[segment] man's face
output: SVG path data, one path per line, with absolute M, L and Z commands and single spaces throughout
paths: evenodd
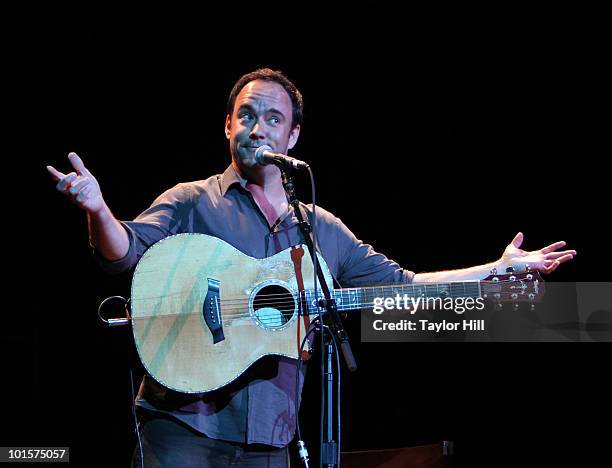
M 286 154 L 287 150 L 295 147 L 299 134 L 300 127 L 292 128 L 292 104 L 289 95 L 280 84 L 272 81 L 254 80 L 245 85 L 237 96 L 232 115 L 226 117 L 225 133 L 230 143 L 230 150 L 234 163 L 243 171 L 248 171 L 256 165 L 254 158 L 256 149 L 264 144 L 270 146 L 274 152 Z

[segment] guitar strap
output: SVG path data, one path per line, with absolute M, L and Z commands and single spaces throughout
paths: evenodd
M 300 301 L 299 308 L 300 311 L 308 311 L 308 305 L 306 302 L 306 298 L 302 268 L 302 259 L 304 255 L 304 250 L 302 245 L 291 247 L 291 257 L 294 267 L 299 294 Z M 309 330 L 311 323 L 309 314 L 303 312 L 302 317 L 305 333 Z M 303 338 L 301 334 L 302 328 L 298 324 L 297 331 L 297 349 L 300 349 Z M 304 350 L 301 354 L 302 361 L 307 361 L 310 357 L 310 351 Z M 311 343 L 309 340 L 308 344 L 311 348 Z

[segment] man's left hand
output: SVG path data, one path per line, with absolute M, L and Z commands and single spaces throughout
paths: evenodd
M 552 273 L 559 265 L 572 259 L 576 254 L 576 250 L 568 250 L 560 251 L 559 249 L 566 245 L 565 241 L 556 242 L 548 246 L 536 251 L 527 251 L 520 249 L 524 239 L 524 236 L 520 231 L 506 248 L 500 260 L 502 267 L 512 266 L 517 271 L 524 271 L 527 264 L 533 270 L 537 270 L 546 273 Z

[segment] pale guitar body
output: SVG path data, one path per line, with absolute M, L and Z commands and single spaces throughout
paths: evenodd
M 226 385 L 240 375 L 255 361 L 266 355 L 274 354 L 298 359 L 299 347 L 311 317 L 300 315 L 299 288 L 313 289 L 313 267 L 307 249 L 289 249 L 266 259 L 255 259 L 244 254 L 220 239 L 202 234 L 179 234 L 160 241 L 146 251 L 135 270 L 132 283 L 131 316 L 135 343 L 142 362 L 148 373 L 164 386 L 181 392 L 198 393 L 210 391 Z M 215 343 L 211 326 L 218 325 L 217 311 L 220 311 L 223 338 Z M 329 269 L 319 255 L 330 290 L 333 286 Z M 208 291 L 218 281 L 218 298 Z M 210 325 L 206 323 L 206 312 Z

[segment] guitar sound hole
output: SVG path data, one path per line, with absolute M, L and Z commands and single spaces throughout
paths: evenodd
M 282 327 L 290 321 L 294 314 L 296 307 L 295 301 L 293 295 L 286 289 L 277 285 L 269 285 L 261 289 L 256 295 L 253 302 L 254 315 L 261 325 L 267 329 L 273 329 Z

